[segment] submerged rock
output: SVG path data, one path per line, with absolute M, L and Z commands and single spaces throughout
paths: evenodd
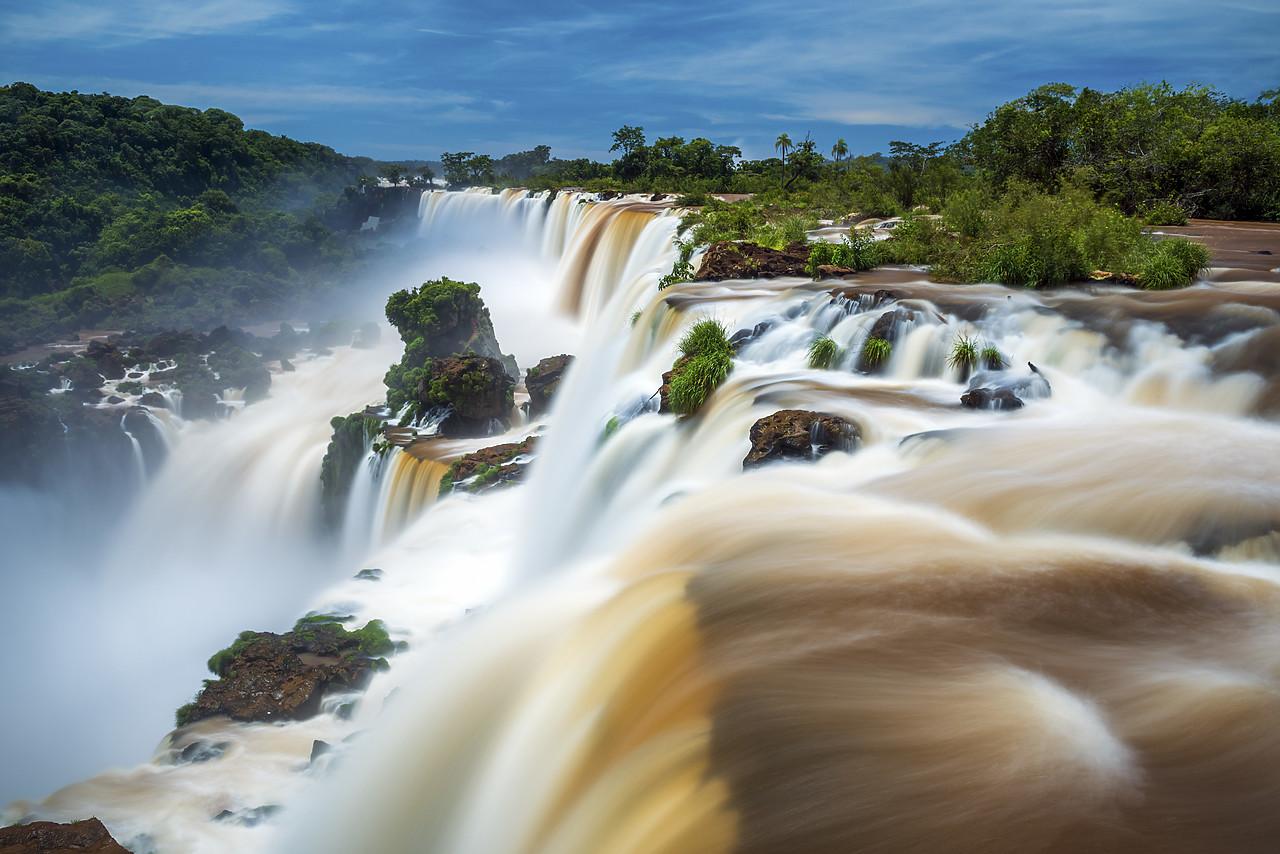
M 536 417 L 548 409 L 565 371 L 573 360 L 573 356 L 566 354 L 541 359 L 536 366 L 530 368 L 526 371 L 525 384 L 529 395 L 528 414 L 532 417 Z
M 794 242 L 781 251 L 747 242 L 722 241 L 711 245 L 703 259 L 693 281 L 717 281 L 729 279 L 751 279 L 784 276 L 809 277 L 806 268 L 810 251 L 809 244 L 802 241 Z
M 1021 408 L 1027 400 L 1048 397 L 1051 393 L 1051 387 L 1035 365 L 1028 362 L 1032 375 L 1022 377 L 1008 377 L 1002 372 L 985 371 L 974 375 L 970 380 L 970 388 L 961 398 L 961 402 L 965 407 L 973 409 L 986 409 L 1007 411 Z
M 61 854 L 72 851 L 78 854 L 131 854 L 128 850 L 115 841 L 100 820 L 95 817 L 64 824 L 49 822 L 35 822 L 0 829 L 0 852 L 7 854 Z
M 743 470 L 776 460 L 811 460 L 835 450 L 850 451 L 856 449 L 862 435 L 859 426 L 839 417 L 824 413 L 801 410 L 782 410 L 756 421 L 750 431 L 751 449 L 743 462 Z

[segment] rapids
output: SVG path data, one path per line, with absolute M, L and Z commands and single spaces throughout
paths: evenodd
M 525 368 L 556 352 L 578 356 L 547 416 L 485 440 L 415 444 L 362 466 L 337 546 L 311 528 L 328 418 L 375 401 L 397 344 L 313 360 L 227 424 L 178 429 L 171 457 L 94 565 L 93 584 L 115 595 L 92 629 L 53 627 L 88 648 L 95 670 L 137 665 L 98 689 L 151 724 L 198 689 L 201 662 L 243 628 L 282 628 L 309 608 L 380 619 L 408 646 L 370 686 L 349 718 L 330 708 L 306 723 L 242 725 L 212 718 L 165 736 L 148 763 L 131 737 L 129 763 L 5 810 L 4 820 L 99 818 L 133 852 L 473 852 L 477 854 L 703 854 L 707 852 L 1271 852 L 1280 836 L 1280 437 L 1265 344 L 1280 323 L 1280 283 L 1219 272 L 1177 296 L 1102 289 L 1093 295 L 930 284 L 910 269 L 861 275 L 847 288 L 795 279 L 655 286 L 673 262 L 677 217 L 659 205 L 510 192 L 426 193 L 420 234 L 431 260 L 376 295 L 438 275 L 480 282 L 500 341 Z M 759 333 L 738 347 L 730 377 L 688 421 L 658 412 L 654 394 L 685 330 L 702 318 Z M 859 424 L 857 450 L 742 472 L 753 422 L 780 409 L 817 409 Z M 1039 377 L 1049 391 L 1011 412 L 961 408 L 962 372 L 948 357 L 960 336 L 998 348 L 1015 378 Z M 527 483 L 475 496 L 434 494 L 445 464 L 462 452 L 542 433 Z M 879 317 L 898 308 L 895 345 L 882 372 L 858 373 L 858 354 Z M 807 348 L 825 334 L 843 350 L 829 371 L 809 368 Z M 220 747 L 202 762 L 181 758 L 194 741 Z M 156 670 L 179 675 L 185 688 L 158 690 Z M 361 568 L 381 568 L 380 581 L 354 578 Z M 22 703 L 65 702 L 54 692 Z M 156 650 L 154 630 L 176 641 Z

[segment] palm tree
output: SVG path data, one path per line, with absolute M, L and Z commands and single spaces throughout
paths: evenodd
M 848 154 L 848 148 L 846 142 L 843 138 L 839 138 L 834 145 L 831 152 L 838 167 L 840 160 Z
M 786 181 L 785 177 L 786 155 L 787 151 L 794 147 L 788 134 L 784 133 L 777 138 L 775 145 L 775 150 L 781 152 L 782 162 L 782 169 L 783 187 L 785 190 Z

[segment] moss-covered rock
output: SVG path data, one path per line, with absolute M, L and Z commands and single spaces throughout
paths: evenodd
M 243 631 L 231 646 L 214 654 L 207 664 L 217 679 L 208 680 L 194 701 L 178 709 L 174 721 L 180 726 L 222 713 L 238 721 L 303 720 L 318 713 L 323 695 L 331 689 L 362 689 L 374 671 L 387 666 L 383 657 L 396 649 L 381 621 L 374 620 L 357 630 L 347 630 L 340 619 L 329 615 L 311 615 L 298 621 L 290 632 L 282 633 Z
M 573 356 L 566 354 L 541 359 L 537 365 L 528 369 L 525 375 L 525 385 L 529 396 L 528 413 L 532 418 L 540 415 L 548 409 L 565 371 L 573 360 Z
M 340 523 L 353 480 L 360 462 L 365 456 L 371 444 L 379 434 L 382 422 L 361 412 L 332 418 L 330 423 L 333 433 L 321 465 L 322 506 L 326 522 L 333 527 Z
M 492 487 L 518 482 L 523 478 L 526 465 L 518 459 L 531 453 L 536 442 L 536 437 L 531 436 L 519 443 L 507 443 L 485 448 L 467 455 L 454 462 L 441 481 L 439 491 L 441 496 L 453 490 L 477 493 Z

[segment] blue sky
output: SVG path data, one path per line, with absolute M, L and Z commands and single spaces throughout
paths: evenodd
M 741 147 L 748 157 L 770 156 L 779 132 L 798 140 L 810 132 L 823 152 L 843 137 L 854 154 L 886 150 L 890 138 L 922 143 L 956 139 L 993 108 L 1049 81 L 1112 90 L 1142 81 L 1211 84 L 1229 95 L 1253 100 L 1262 90 L 1280 87 L 1280 4 L 1272 0 L 968 0 L 883 0 L 879 2 L 646 2 L 584 3 L 567 0 L 526 3 L 491 0 L 363 3 L 329 0 L 0 0 L 0 82 L 27 81 L 45 89 L 151 96 L 166 102 L 234 112 L 250 126 L 378 159 L 437 159 L 442 151 L 470 150 L 497 156 L 547 143 L 558 157 L 608 158 L 611 132 L 624 124 L 644 126 L 647 136 L 700 136 Z

